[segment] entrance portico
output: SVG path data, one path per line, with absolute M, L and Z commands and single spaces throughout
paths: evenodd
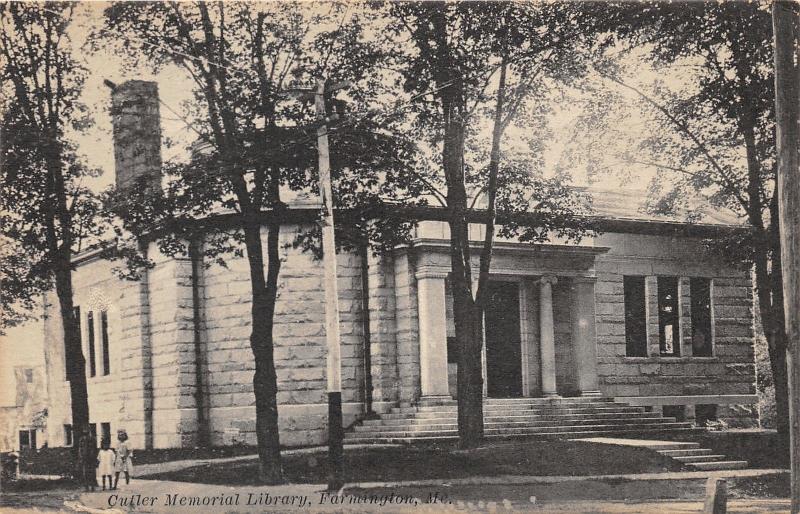
M 599 396 L 595 328 L 594 257 L 606 248 L 546 245 L 535 247 L 529 245 L 505 244 L 496 249 L 490 283 L 491 304 L 484 314 L 483 376 L 484 380 L 484 395 L 490 397 L 508 397 L 531 396 L 556 397 L 564 395 Z M 448 398 L 456 394 L 454 385 L 448 382 L 447 327 L 447 272 L 439 242 L 426 241 L 415 244 L 418 315 L 419 323 L 420 390 L 422 398 Z

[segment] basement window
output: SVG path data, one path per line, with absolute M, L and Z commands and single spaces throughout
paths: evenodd
M 68 447 L 73 445 L 73 429 L 71 424 L 63 424 L 64 442 L 64 446 Z
M 19 430 L 19 444 L 20 450 L 27 449 L 36 449 L 36 429 L 32 429 L 28 430 Z
M 701 426 L 707 426 L 709 422 L 717 421 L 717 404 L 698 404 L 695 408 L 696 425 Z
M 686 417 L 685 413 L 685 409 L 683 405 L 663 405 L 663 417 L 675 418 L 676 422 L 681 422 L 685 421 Z
M 107 442 L 110 446 L 111 442 L 111 428 L 110 423 L 106 422 L 101 422 L 101 429 L 102 437 L 101 442 Z

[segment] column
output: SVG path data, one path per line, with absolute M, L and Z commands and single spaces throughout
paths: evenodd
M 445 275 L 425 272 L 417 274 L 417 286 L 419 329 L 420 373 L 421 392 L 423 397 L 437 396 L 450 398 L 448 379 L 446 325 L 445 282 Z
M 539 282 L 540 286 L 539 290 L 540 298 L 540 345 L 541 367 L 542 393 L 544 397 L 557 397 L 555 357 L 555 344 L 553 314 L 552 291 L 552 285 L 558 282 L 556 276 L 543 276 Z
M 596 344 L 594 278 L 584 277 L 574 277 L 572 281 L 572 334 L 576 365 L 578 390 L 581 396 L 600 396 L 597 369 L 597 349 Z

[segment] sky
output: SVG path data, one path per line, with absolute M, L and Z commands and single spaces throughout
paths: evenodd
M 107 80 L 118 84 L 131 79 L 150 80 L 158 82 L 161 107 L 163 145 L 162 154 L 164 160 L 185 157 L 184 146 L 192 141 L 195 134 L 180 118 L 185 116 L 184 102 L 191 100 L 192 82 L 180 68 L 172 65 L 156 72 L 152 68 L 145 66 L 131 69 L 124 56 L 116 53 L 114 47 L 103 47 L 94 53 L 82 48 L 88 33 L 102 26 L 102 11 L 108 4 L 104 2 L 85 2 L 79 4 L 70 34 L 76 54 L 89 71 L 81 101 L 87 105 L 94 118 L 95 125 L 84 133 L 71 135 L 88 164 L 104 171 L 101 177 L 91 180 L 90 187 L 101 190 L 113 184 L 113 173 L 114 167 L 111 119 L 109 114 L 110 90 L 103 82 Z M 551 127 L 554 131 L 554 144 L 550 144 L 545 151 L 544 159 L 552 169 L 559 160 L 563 149 L 558 139 L 567 140 L 574 137 L 574 122 L 579 113 L 572 102 L 568 101 L 556 107 L 556 113 L 550 117 Z M 653 175 L 653 170 L 642 169 L 634 183 L 626 186 L 642 190 Z M 610 174 L 594 187 L 614 189 L 621 185 L 619 178 Z M 579 169 L 573 169 L 573 178 L 576 185 L 588 185 L 588 177 Z M 651 70 L 641 70 L 640 79 L 645 80 L 652 76 Z M 509 140 L 515 139 L 514 128 L 510 127 L 508 131 Z M 175 144 L 169 148 L 165 147 L 167 140 Z M 490 136 L 487 130 L 487 141 Z

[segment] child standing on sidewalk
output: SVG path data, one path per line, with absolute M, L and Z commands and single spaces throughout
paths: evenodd
M 127 442 L 128 438 L 127 434 L 125 430 L 119 430 L 118 433 L 117 458 L 115 464 L 115 478 L 113 488 L 116 489 L 119 478 L 121 472 L 124 472 L 126 484 L 129 484 L 130 479 L 130 475 L 132 471 L 132 451 L 129 447 Z
M 115 467 L 116 454 L 114 450 L 110 448 L 109 440 L 103 439 L 102 448 L 98 455 L 98 465 L 99 473 L 102 478 L 102 490 L 106 490 L 106 478 L 108 478 L 109 489 L 111 489 L 113 485 L 112 477 Z

